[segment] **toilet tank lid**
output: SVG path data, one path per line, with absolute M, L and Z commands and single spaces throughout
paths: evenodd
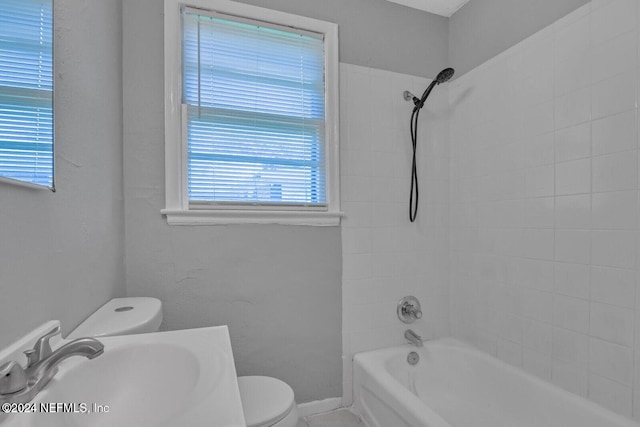
M 148 297 L 129 297 L 125 298 L 116 298 L 109 301 L 91 315 L 66 337 L 72 339 L 83 337 L 95 337 L 117 335 L 123 335 L 135 333 L 156 332 L 162 321 L 162 305 L 159 299 Z

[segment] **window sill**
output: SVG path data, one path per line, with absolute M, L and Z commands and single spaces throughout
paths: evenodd
M 345 214 L 342 212 L 310 212 L 288 211 L 257 211 L 235 210 L 180 210 L 162 209 L 161 214 L 165 215 L 169 225 L 182 225 L 186 226 L 205 225 L 259 224 L 293 225 L 304 226 L 340 226 L 340 218 Z
M 6 177 L 0 177 L 0 183 L 4 183 L 15 186 L 28 188 L 35 190 L 50 190 L 51 192 L 55 192 L 55 186 L 48 186 L 19 180 Z

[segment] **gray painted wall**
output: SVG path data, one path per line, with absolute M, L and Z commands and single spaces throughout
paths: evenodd
M 456 75 L 460 76 L 538 31 L 586 3 L 590 0 L 564 0 L 542 1 L 520 0 L 471 0 L 451 17 L 449 28 L 449 50 L 450 65 L 456 69 Z
M 0 349 L 46 320 L 60 319 L 64 334 L 110 298 L 124 295 L 123 217 L 121 77 L 121 0 L 55 0 L 55 48 L 56 192 L 27 189 L 0 183 L 0 290 Z
M 156 0 L 125 0 L 123 9 L 124 137 L 125 224 L 126 230 L 126 271 L 128 295 L 158 296 L 164 303 L 165 329 L 171 330 L 225 324 L 229 325 L 238 373 L 270 375 L 283 379 L 293 387 L 298 403 L 342 395 L 341 327 L 341 236 L 339 227 L 235 226 L 211 226 L 191 227 L 169 226 L 159 212 L 164 206 L 163 2 Z
M 439 71 L 447 66 L 448 52 L 448 19 L 443 17 L 382 0 L 237 0 L 241 2 L 337 23 L 339 27 L 340 49 L 340 61 L 347 63 L 419 76 L 433 78 Z

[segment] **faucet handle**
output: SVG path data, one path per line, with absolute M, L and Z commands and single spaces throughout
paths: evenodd
M 23 352 L 27 358 L 27 368 L 32 366 L 33 365 L 38 362 L 37 357 L 36 350 L 34 349 L 28 349 L 30 350 L 26 350 Z
M 26 388 L 27 384 L 26 376 L 24 370 L 21 365 L 14 361 L 10 361 L 0 366 L 0 395 L 12 394 L 20 391 Z
M 31 355 L 27 354 L 28 359 L 31 364 L 36 363 L 46 358 L 52 353 L 52 349 L 50 343 L 50 339 L 56 335 L 60 334 L 60 326 L 58 325 L 50 331 L 38 339 L 34 347 L 35 355 Z
M 405 323 L 412 323 L 416 320 L 421 319 L 423 315 L 420 303 L 416 297 L 412 296 L 407 296 L 400 300 L 397 306 L 397 313 L 400 320 Z
M 414 317 L 419 320 L 420 319 L 422 318 L 422 314 L 423 315 L 421 310 L 420 307 L 416 307 L 412 305 L 410 305 L 408 312 L 413 314 Z

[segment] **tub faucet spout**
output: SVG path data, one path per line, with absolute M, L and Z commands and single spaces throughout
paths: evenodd
M 409 329 L 405 331 L 404 336 L 411 343 L 419 347 L 423 347 L 423 341 L 422 337 L 410 329 Z

